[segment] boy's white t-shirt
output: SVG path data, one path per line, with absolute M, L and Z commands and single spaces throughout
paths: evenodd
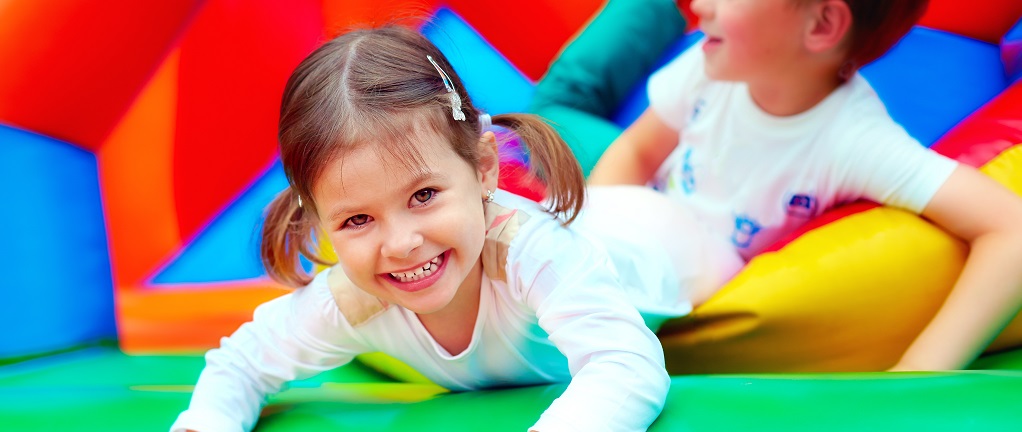
M 692 308 L 679 284 L 679 276 L 663 254 L 632 246 L 598 242 L 591 234 L 565 228 L 536 203 L 503 191 L 497 191 L 495 204 L 517 212 L 516 231 L 508 244 L 503 280 L 492 279 L 483 273 L 480 306 L 469 347 L 453 356 L 434 340 L 413 312 L 393 304 L 363 322 L 352 324 L 339 308 L 328 284 L 330 269 L 323 271 L 307 286 L 257 307 L 253 321 L 245 324 L 206 356 L 207 364 L 198 381 L 188 410 L 181 414 L 170 430 L 238 431 L 251 430 L 268 395 L 278 392 L 285 384 L 347 363 L 360 353 L 384 352 L 406 363 L 436 383 L 453 391 L 571 381 L 566 390 L 543 414 L 534 427 L 541 431 L 578 430 L 637 431 L 646 429 L 662 410 L 670 382 L 659 341 L 647 325 L 655 328 L 667 318 L 686 315 Z
M 647 86 L 651 108 L 661 120 L 680 132 L 680 142 L 654 176 L 653 186 L 689 206 L 712 233 L 727 239 L 746 260 L 833 206 L 862 198 L 920 213 L 958 164 L 924 147 L 890 117 L 881 101 L 869 83 L 859 73 L 810 110 L 793 116 L 780 117 L 767 114 L 754 103 L 744 82 L 711 81 L 704 72 L 705 57 L 699 43 L 652 75 Z

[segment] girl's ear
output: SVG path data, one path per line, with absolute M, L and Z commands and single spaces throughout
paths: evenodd
M 495 134 L 490 131 L 486 131 L 481 137 L 479 141 L 479 175 L 482 186 L 485 190 L 495 191 L 497 189 L 499 173 L 499 156 Z
M 806 48 L 812 53 L 822 53 L 837 48 L 841 48 L 852 27 L 852 14 L 845 0 L 821 0 L 807 5 L 811 21 L 806 36 Z

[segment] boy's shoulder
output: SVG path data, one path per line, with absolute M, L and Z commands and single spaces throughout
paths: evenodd
M 875 136 L 896 135 L 900 138 L 905 132 L 902 126 L 891 116 L 884 103 L 872 86 L 863 76 L 857 73 L 854 77 L 837 89 L 839 99 L 834 116 L 834 121 L 828 122 L 829 129 L 834 132 L 832 139 L 841 137 L 858 140 L 863 136 Z
M 856 73 L 853 77 L 843 84 L 839 89 L 847 93 L 846 100 L 846 104 L 859 106 L 872 112 L 882 113 L 887 116 L 887 112 L 882 100 L 870 82 L 860 73 Z

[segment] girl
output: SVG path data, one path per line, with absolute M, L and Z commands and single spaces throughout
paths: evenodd
M 537 117 L 499 114 L 491 121 L 515 132 L 529 145 L 532 164 L 546 178 L 550 197 L 546 207 L 497 189 L 499 154 L 488 116 L 477 111 L 443 54 L 418 33 L 398 26 L 345 34 L 319 48 L 299 65 L 285 87 L 279 126 L 280 155 L 291 186 L 269 205 L 263 236 L 262 259 L 271 277 L 299 289 L 258 307 L 252 320 L 208 354 L 188 410 L 181 414 L 171 430 L 247 430 L 253 428 L 265 398 L 288 382 L 345 364 L 360 353 L 381 351 L 407 363 L 435 382 L 453 390 L 571 381 L 564 393 L 541 416 L 531 430 L 645 430 L 661 411 L 669 384 L 659 343 L 650 328 L 689 311 L 688 287 L 719 283 L 714 273 L 695 271 L 705 266 L 696 234 L 678 231 L 695 223 L 678 223 L 681 208 L 653 193 L 598 191 L 602 208 L 583 214 L 584 180 L 575 158 L 554 131 Z M 315 249 L 317 235 L 328 236 L 340 262 L 312 278 L 300 270 L 299 254 L 326 265 Z M 677 213 L 654 228 L 641 217 Z M 660 238 L 692 238 L 692 243 L 659 244 Z

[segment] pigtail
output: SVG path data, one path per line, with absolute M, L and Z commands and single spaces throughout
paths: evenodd
M 262 240 L 260 248 L 261 260 L 269 276 L 276 281 L 292 287 L 301 287 L 311 282 L 312 276 L 303 270 L 299 259 L 301 255 L 312 261 L 323 266 L 333 264 L 320 256 L 312 246 L 314 242 L 313 234 L 314 224 L 306 214 L 309 204 L 306 199 L 305 207 L 300 206 L 298 196 L 290 186 L 276 196 L 267 208 L 262 233 Z
M 540 117 L 530 114 L 513 113 L 493 116 L 493 123 L 511 130 L 526 144 L 530 155 L 530 171 L 546 183 L 548 195 L 547 200 L 549 211 L 563 218 L 565 227 L 574 220 L 583 207 L 585 196 L 585 180 L 580 165 L 567 144 L 555 130 Z

